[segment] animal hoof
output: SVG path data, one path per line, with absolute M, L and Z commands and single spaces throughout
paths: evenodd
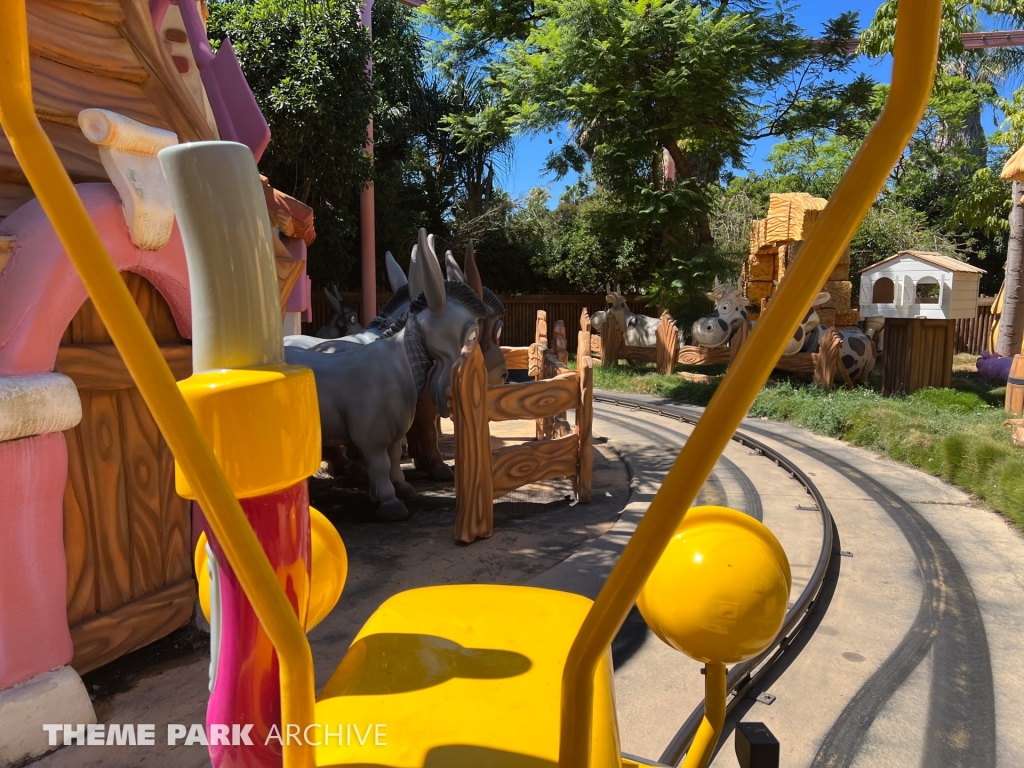
M 403 502 L 412 502 L 417 500 L 418 496 L 412 485 L 407 483 L 396 484 L 396 494 Z
M 409 518 L 409 513 L 404 503 L 398 499 L 394 499 L 383 503 L 376 509 L 376 516 L 381 520 L 389 522 L 400 521 Z
M 454 479 L 454 474 L 452 469 L 446 464 L 443 463 L 427 471 L 429 479 L 436 481 L 450 481 Z

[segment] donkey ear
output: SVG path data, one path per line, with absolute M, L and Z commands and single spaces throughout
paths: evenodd
M 820 306 L 828 302 L 831 297 L 829 293 L 824 291 L 817 294 L 817 295 L 812 302 L 811 306 L 812 308 Z
M 445 255 L 445 259 L 446 275 L 448 280 L 451 281 L 466 283 L 466 279 L 464 273 L 459 267 L 452 253 L 449 249 Z
M 478 297 L 483 299 L 483 287 L 482 280 L 475 258 L 475 253 L 473 243 L 471 242 L 466 246 L 465 267 L 466 282 Z
M 422 261 L 418 244 L 413 246 L 410 258 L 410 264 L 408 278 L 408 284 L 410 300 L 414 300 L 423 292 Z
M 385 262 L 388 279 L 391 289 L 394 292 L 409 282 L 404 272 L 393 256 L 391 252 L 387 251 L 385 255 Z
M 446 297 L 444 281 L 440 266 L 429 245 L 425 228 L 420 228 L 418 239 L 419 254 L 422 260 L 420 267 L 423 284 L 423 292 L 426 298 L 429 309 L 434 313 L 440 313 L 444 311 L 446 304 Z
M 329 288 L 323 289 L 328 301 L 332 308 L 334 312 L 340 313 L 342 310 L 339 300 L 332 294 Z

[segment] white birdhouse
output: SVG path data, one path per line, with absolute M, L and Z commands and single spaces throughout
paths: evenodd
M 861 271 L 859 306 L 861 317 L 916 318 L 947 320 L 976 317 L 980 277 L 986 271 L 939 253 L 903 251 Z

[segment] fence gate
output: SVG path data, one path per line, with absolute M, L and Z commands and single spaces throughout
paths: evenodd
M 191 563 L 190 503 L 175 494 L 173 458 L 90 300 L 85 302 L 66 330 L 58 352 L 56 370 L 70 377 L 79 389 L 83 414 L 81 424 L 65 433 L 68 447 L 68 477 L 64 498 L 64 539 L 68 575 L 67 615 L 74 646 L 73 667 L 82 674 L 161 637 L 190 621 L 195 595 Z M 167 303 L 147 280 L 130 272 L 122 274 L 177 380 L 191 374 L 191 348 L 178 333 Z

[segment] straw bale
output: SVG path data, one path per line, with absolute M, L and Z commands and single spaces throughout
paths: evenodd
M 836 326 L 843 327 L 852 327 L 857 326 L 859 319 L 859 311 L 855 309 L 845 313 L 837 313 L 835 321 Z
M 850 304 L 852 291 L 852 283 L 848 281 L 826 281 L 822 290 L 827 291 L 830 295 L 830 300 L 823 305 L 824 307 L 836 310 L 837 312 L 844 313 L 849 312 L 851 308 Z
M 756 305 L 760 304 L 761 299 L 771 296 L 774 285 L 772 281 L 758 281 L 750 280 L 747 286 L 747 296 L 751 303 Z
M 747 269 L 747 279 L 755 281 L 770 281 L 776 278 L 775 268 L 776 270 L 775 251 L 773 250 L 770 255 L 752 256 L 746 261 Z
M 776 254 L 775 265 L 776 280 L 782 280 L 791 261 L 792 257 L 792 253 L 791 244 L 787 244 L 778 247 Z
M 826 279 L 829 282 L 844 281 L 848 281 L 849 277 L 850 261 L 846 260 L 847 261 L 840 261 Z
M 821 198 L 816 198 L 806 193 L 785 193 L 770 195 L 765 239 L 770 242 L 781 243 L 804 239 L 805 231 L 809 232 L 817 214 L 808 215 L 809 211 L 818 211 L 824 208 L 828 201 Z
M 762 219 L 760 220 L 752 220 L 750 230 L 750 254 L 755 254 L 764 244 L 767 220 Z
M 816 310 L 820 324 L 829 327 L 835 327 L 837 314 L 835 310 L 830 308 L 818 307 Z

